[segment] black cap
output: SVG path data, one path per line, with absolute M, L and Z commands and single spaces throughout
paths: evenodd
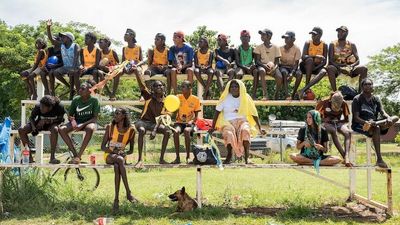
M 133 35 L 133 37 L 136 37 L 136 35 L 135 31 L 129 28 L 126 30 L 126 34 Z
M 283 36 L 282 34 L 282 38 L 287 38 L 288 37 L 295 38 L 295 33 L 292 31 L 287 31 Z
M 308 33 L 311 34 L 321 34 L 322 35 L 323 34 L 323 30 L 319 27 L 315 27 L 312 29 L 313 30 Z
M 341 30 L 347 32 L 348 32 L 348 28 L 345 26 L 341 26 L 335 30 L 337 31 Z
M 262 30 L 259 30 L 258 33 L 261 34 L 268 34 L 272 36 L 273 33 L 270 29 L 266 28 Z

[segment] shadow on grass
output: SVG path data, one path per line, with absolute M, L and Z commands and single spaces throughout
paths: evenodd
M 344 222 L 352 224 L 363 223 L 381 223 L 385 221 L 387 216 L 383 213 L 356 203 L 348 203 L 344 206 L 332 206 L 328 205 L 317 208 L 311 208 L 306 206 L 278 207 L 262 207 L 236 208 L 231 208 L 219 206 L 211 206 L 209 205 L 191 212 L 175 213 L 176 206 L 167 207 L 161 206 L 155 206 L 140 204 L 133 205 L 127 202 L 121 203 L 118 214 L 111 214 L 111 202 L 103 200 L 95 200 L 81 204 L 71 200 L 48 205 L 48 209 L 34 210 L 28 211 L 21 209 L 11 213 L 10 217 L 0 216 L 2 220 L 6 221 L 10 219 L 20 221 L 37 218 L 48 218 L 53 220 L 72 221 L 83 221 L 90 222 L 99 217 L 112 217 L 116 219 L 120 218 L 124 218 L 124 224 L 132 224 L 136 221 L 149 219 L 156 220 L 163 219 L 187 221 L 210 220 L 223 221 L 227 219 L 246 217 L 250 219 L 271 218 L 280 223 L 286 224 L 295 221 L 313 222 L 324 221 Z

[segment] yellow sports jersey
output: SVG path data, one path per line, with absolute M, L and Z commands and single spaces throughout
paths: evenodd
M 135 46 L 136 47 L 132 48 L 127 47 L 127 46 L 123 48 L 124 50 L 124 54 L 125 60 L 133 60 L 137 62 L 141 61 L 140 60 L 140 55 L 141 47 L 139 45 L 135 45 Z
M 110 50 L 108 54 L 103 54 L 105 53 L 101 52 L 101 57 L 102 59 L 107 58 L 109 63 L 108 64 L 107 66 L 115 66 L 117 64 L 117 60 L 114 57 L 113 50 Z
M 201 111 L 201 107 L 199 98 L 197 96 L 191 95 L 190 95 L 188 99 L 185 98 L 183 94 L 178 94 L 177 97 L 178 97 L 180 101 L 180 105 L 179 110 L 177 114 L 176 121 L 178 123 L 186 123 L 194 119 L 195 115 L 195 112 Z
M 163 52 L 159 52 L 156 47 L 153 50 L 153 60 L 152 64 L 156 66 L 161 65 L 168 65 L 168 50 L 165 46 L 165 48 Z
M 118 148 L 122 150 L 123 150 L 133 136 L 135 132 L 133 127 L 128 128 L 126 132 L 124 133 L 120 133 L 117 126 L 113 124 L 110 124 L 109 135 L 109 149 Z M 104 153 L 104 159 L 106 162 L 106 159 L 109 153 Z
M 83 53 L 84 65 L 85 68 L 89 68 L 95 65 L 96 61 L 96 58 L 97 48 L 95 48 L 91 51 L 93 52 L 89 52 L 87 47 L 83 49 Z
M 201 50 L 198 50 L 197 53 L 198 64 L 202 66 L 207 66 L 209 63 L 210 56 L 211 52 L 210 50 L 206 50 L 208 51 L 204 54 L 199 51 Z
M 324 47 L 324 43 L 322 40 L 319 45 L 314 45 L 312 40 L 309 42 L 308 55 L 313 56 L 319 55 L 323 55 Z

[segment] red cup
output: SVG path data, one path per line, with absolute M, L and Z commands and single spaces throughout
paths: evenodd
M 95 165 L 96 163 L 96 157 L 93 153 L 91 156 L 90 154 L 90 161 L 91 165 Z

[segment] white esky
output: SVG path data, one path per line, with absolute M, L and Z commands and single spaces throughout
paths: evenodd
M 155 34 L 159 32 L 166 34 L 168 45 L 172 46 L 172 35 L 174 31 L 181 30 L 190 35 L 198 26 L 205 25 L 210 29 L 229 35 L 232 43 L 236 46 L 240 44 L 239 35 L 241 30 L 246 29 L 251 32 L 251 43 L 261 44 L 259 29 L 268 28 L 274 32 L 272 42 L 280 46 L 284 43 L 280 36 L 290 29 L 296 33 L 296 44 L 302 49 L 304 42 L 310 38 L 309 31 L 315 26 L 319 26 L 325 31 L 321 39 L 328 43 L 336 39 L 336 28 L 345 24 L 349 29 L 348 39 L 356 44 L 363 65 L 368 62 L 367 56 L 375 55 L 382 49 L 398 43 L 400 39 L 400 1 L 392 0 L 337 0 L 333 1 L 315 0 L 296 1 L 292 0 L 185 0 L 170 1 L 166 0 L 112 0 L 106 1 L 96 0 L 0 0 L 0 19 L 12 26 L 23 24 L 37 25 L 39 20 L 44 20 L 51 18 L 57 22 L 66 23 L 70 21 L 82 22 L 96 27 L 99 31 L 116 40 L 122 41 L 126 28 L 131 28 L 136 31 L 138 44 L 145 50 L 153 44 Z M 118 54 L 121 48 L 117 48 Z

